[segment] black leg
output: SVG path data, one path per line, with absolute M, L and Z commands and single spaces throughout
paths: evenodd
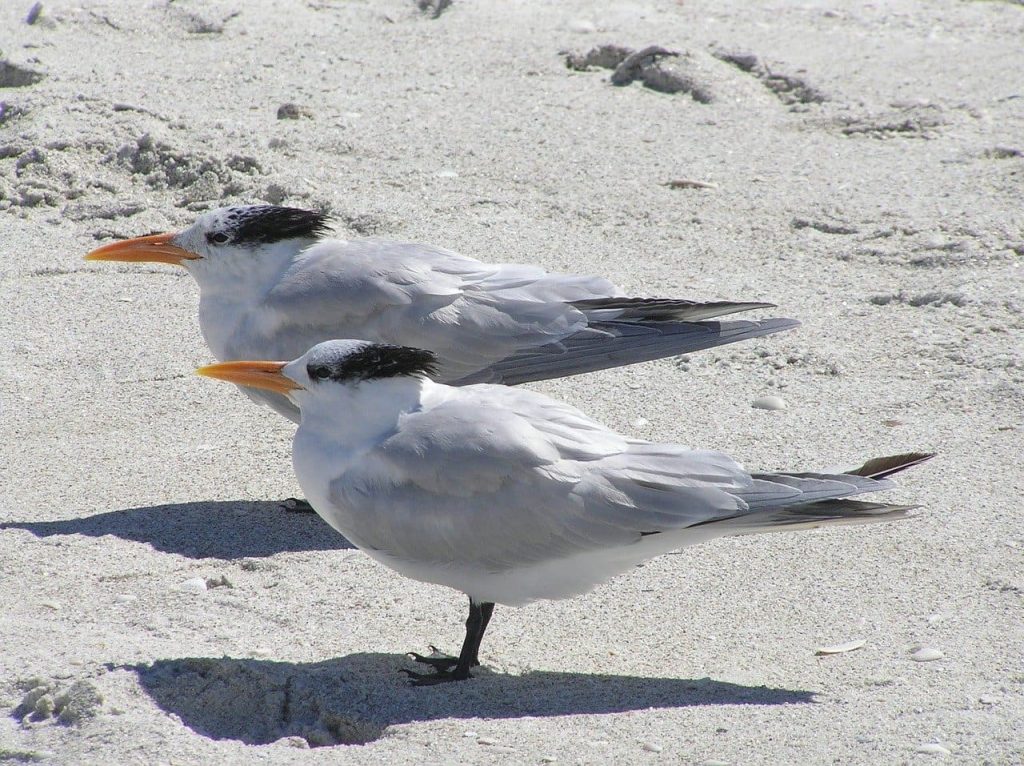
M 489 623 L 495 606 L 493 602 L 484 602 L 480 604 L 481 620 L 478 636 L 476 640 L 476 645 L 473 651 L 470 663 L 471 667 L 479 666 L 478 652 L 481 641 Z M 467 634 L 468 632 L 468 619 L 467 621 Z M 472 601 L 471 603 L 471 611 L 472 609 Z
M 444 656 L 434 651 L 434 655 L 427 657 L 412 653 L 414 660 L 433 666 L 437 672 L 431 674 L 421 674 L 405 670 L 414 685 L 431 685 L 444 682 L 469 679 L 471 677 L 470 668 L 479 665 L 478 652 L 484 633 L 493 613 L 494 604 L 490 602 L 476 603 L 471 598 L 469 614 L 466 621 L 466 634 L 460 654 L 458 658 Z

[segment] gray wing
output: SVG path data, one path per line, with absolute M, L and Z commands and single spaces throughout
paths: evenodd
M 616 291 L 613 285 L 600 278 L 552 275 L 532 266 L 485 264 L 449 251 L 424 245 L 377 240 L 325 241 L 307 250 L 265 298 L 266 314 L 275 324 L 269 328 L 256 328 L 251 334 L 264 336 L 270 343 L 287 345 L 292 359 L 322 340 L 346 337 L 425 348 L 439 355 L 439 380 L 453 380 L 476 371 L 523 349 L 547 344 L 587 327 L 586 314 L 571 305 L 572 300 Z
M 709 519 L 732 517 L 743 503 L 729 491 L 745 486 L 750 479 L 735 462 L 721 453 L 691 451 L 679 446 L 629 441 L 568 406 L 524 390 L 483 386 L 455 391 L 466 393 L 430 410 L 406 416 L 399 431 L 331 485 L 331 501 L 355 515 L 360 546 L 369 546 L 399 559 L 435 563 L 457 561 L 495 572 L 590 551 L 632 545 L 654 532 L 684 528 Z
M 801 323 L 791 319 L 774 318 L 760 321 L 695 322 L 650 322 L 594 321 L 585 329 L 557 342 L 522 350 L 481 370 L 454 381 L 453 386 L 475 383 L 497 383 L 512 385 L 584 373 L 694 352 L 796 328 Z
M 707 322 L 694 320 L 768 306 L 764 304 L 626 298 L 613 284 L 601 278 L 548 273 L 534 266 L 485 264 L 450 251 L 425 245 L 368 239 L 351 241 L 325 241 L 307 250 L 265 298 L 267 326 L 247 328 L 245 335 L 256 338 L 280 358 L 295 358 L 317 342 L 343 336 L 431 349 L 439 358 L 439 380 L 450 383 L 495 382 L 510 384 L 575 374 L 699 350 L 796 327 L 796 321 L 780 319 L 757 322 Z

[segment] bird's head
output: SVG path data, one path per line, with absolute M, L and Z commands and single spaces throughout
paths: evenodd
M 365 382 L 389 379 L 430 377 L 436 370 L 436 358 L 433 352 L 412 347 L 374 343 L 360 340 L 332 340 L 317 344 L 296 360 L 289 362 L 251 361 L 234 361 L 210 365 L 197 370 L 198 374 L 238 384 L 272 391 L 287 396 L 300 407 L 312 397 L 329 396 L 341 387 L 353 387 Z
M 98 261 L 146 262 L 166 263 L 183 266 L 199 279 L 204 276 L 240 270 L 254 270 L 268 262 L 291 257 L 327 234 L 329 230 L 328 217 L 322 213 L 295 208 L 265 205 L 225 207 L 205 213 L 184 230 L 135 238 L 108 244 L 90 252 L 85 260 Z

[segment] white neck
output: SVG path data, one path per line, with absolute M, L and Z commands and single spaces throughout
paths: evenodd
M 285 240 L 280 242 L 260 246 L 258 253 L 246 248 L 235 248 L 186 264 L 190 272 L 197 282 L 204 297 L 216 295 L 220 300 L 231 300 L 241 292 L 251 296 L 256 295 L 262 296 L 279 280 L 281 275 L 306 248 L 313 244 L 314 240 Z
M 258 253 L 239 248 L 211 256 L 207 263 L 205 259 L 189 262 L 188 269 L 200 287 L 199 319 L 204 338 L 215 355 L 221 360 L 250 356 L 261 351 L 263 336 L 272 333 L 277 325 L 261 326 L 265 322 L 277 321 L 259 310 L 270 290 L 280 282 L 282 276 L 301 256 L 303 251 L 314 242 L 289 240 L 262 246 Z
M 303 412 L 299 433 L 333 445 L 337 448 L 351 450 L 375 443 L 395 431 L 402 415 L 421 409 L 424 398 L 438 385 L 418 377 L 398 377 L 344 385 L 326 381 L 310 385 L 330 387 L 328 392 L 296 392 L 295 397 Z

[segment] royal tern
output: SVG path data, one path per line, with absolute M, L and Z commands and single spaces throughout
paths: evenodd
M 709 321 L 717 317 L 773 304 L 630 298 L 606 279 L 550 273 L 534 266 L 484 263 L 439 247 L 377 239 L 328 239 L 329 219 L 321 213 L 277 206 L 238 206 L 206 212 L 184 231 L 137 238 L 101 246 L 86 256 L 87 260 L 171 263 L 185 267 L 200 287 L 199 320 L 204 338 L 216 359 L 292 359 L 321 341 L 352 336 L 376 342 L 425 348 L 435 352 L 438 380 L 453 385 L 485 382 L 509 385 L 576 374 L 682 354 L 797 327 L 797 320 L 778 318 L 753 321 Z M 298 423 L 298 411 L 285 397 L 273 392 L 248 390 L 248 394 Z
M 849 473 L 749 473 L 725 454 L 623 437 L 567 405 L 530 390 L 485 384 L 451 387 L 428 379 L 440 362 L 431 351 L 352 340 L 322 342 L 292 362 L 234 361 L 200 368 L 199 374 L 287 396 L 302 412 L 293 444 L 293 462 L 298 481 L 315 510 L 334 528 L 375 560 L 413 579 L 448 586 L 469 595 L 470 611 L 460 657 L 413 657 L 435 667 L 435 674 L 410 674 L 420 684 L 468 678 L 495 603 L 516 607 L 538 599 L 561 599 L 578 595 L 654 556 L 722 536 L 899 519 L 912 507 L 850 500 L 850 496 L 893 487 L 886 477 L 931 457 L 920 453 L 876 459 Z

